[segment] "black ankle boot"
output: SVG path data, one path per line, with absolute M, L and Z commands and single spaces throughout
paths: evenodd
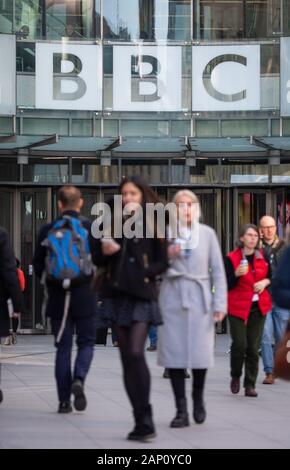
M 133 431 L 128 434 L 127 439 L 130 440 L 143 441 L 143 442 L 155 437 L 156 433 L 155 434 L 155 429 L 152 417 L 152 410 L 151 405 L 147 405 L 144 409 L 139 412 L 134 411 L 135 425 Z
M 193 391 L 193 417 L 195 421 L 197 424 L 201 424 L 205 421 L 206 417 L 206 412 L 204 403 L 203 398 L 203 390 L 198 389 Z
M 187 405 L 186 398 L 184 398 L 176 401 L 176 405 L 177 411 L 175 418 L 171 421 L 170 426 L 170 427 L 175 428 L 180 428 L 184 427 L 189 426 L 189 421 L 187 409 Z

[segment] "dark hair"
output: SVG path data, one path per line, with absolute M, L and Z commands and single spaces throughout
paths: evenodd
M 121 195 L 123 187 L 127 184 L 131 183 L 137 187 L 142 193 L 142 205 L 146 204 L 147 203 L 156 203 L 160 202 L 159 198 L 155 192 L 153 190 L 143 178 L 139 176 L 130 176 L 124 178 L 119 186 L 119 192 Z
M 258 242 L 256 248 L 260 247 L 259 246 L 260 238 L 260 233 L 258 228 L 255 224 L 249 223 L 247 224 L 245 224 L 240 228 L 239 233 L 239 238 L 237 242 L 236 241 L 236 246 L 240 248 L 243 248 L 244 246 L 243 242 L 239 239 L 244 236 L 249 229 L 253 229 L 258 235 Z
M 57 199 L 62 203 L 64 207 L 75 207 L 79 202 L 82 196 L 80 191 L 77 187 L 69 185 L 67 186 L 63 186 L 58 190 Z
M 160 240 L 165 240 L 159 236 L 158 232 L 157 213 L 154 214 L 154 220 L 151 220 L 146 210 L 145 206 L 147 203 L 151 203 L 156 204 L 160 202 L 160 200 L 158 196 L 143 178 L 139 176 L 130 176 L 124 178 L 121 183 L 119 187 L 119 193 L 122 194 L 122 189 L 126 184 L 131 183 L 137 187 L 141 191 L 142 195 L 142 200 L 141 204 L 144 210 L 144 215 L 146 219 L 146 222 L 151 229 L 153 230 L 154 236 Z

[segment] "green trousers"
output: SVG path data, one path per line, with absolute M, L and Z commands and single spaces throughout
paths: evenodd
M 252 387 L 255 388 L 256 381 L 258 373 L 259 361 L 259 352 L 264 326 L 265 318 L 260 311 L 257 303 L 253 303 L 248 320 L 247 324 L 241 319 L 229 315 L 230 330 L 232 341 L 230 362 L 231 360 L 231 378 L 240 378 L 242 374 L 244 363 L 245 365 L 245 369 L 244 388 Z

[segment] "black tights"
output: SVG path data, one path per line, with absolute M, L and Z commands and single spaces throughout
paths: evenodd
M 148 324 L 144 322 L 134 322 L 128 327 L 124 327 L 117 325 L 115 325 L 123 369 L 123 376 L 125 388 L 135 413 L 147 407 L 149 403 L 150 385 L 150 375 L 148 367 L 145 360 L 144 350 L 148 332 Z
M 171 383 L 176 401 L 178 401 L 185 398 L 186 394 L 185 393 L 185 386 L 184 369 L 169 369 Z M 196 393 L 200 396 L 202 396 L 204 388 L 207 369 L 192 369 L 193 389 L 192 387 L 193 394 Z

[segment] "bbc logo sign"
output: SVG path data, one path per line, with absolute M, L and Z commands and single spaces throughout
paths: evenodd
M 103 67 L 103 47 L 98 45 L 63 43 L 42 43 L 36 43 L 35 100 L 35 108 L 42 109 L 82 110 L 98 111 L 104 109 L 103 97 L 106 86 L 110 89 L 113 111 L 184 112 L 183 98 L 191 87 L 191 109 L 196 112 L 225 111 L 249 111 L 260 110 L 261 81 L 260 58 L 260 45 L 232 45 L 192 46 L 192 77 L 183 73 L 182 46 L 150 45 L 113 45 L 113 74 L 104 80 Z M 0 38 L 0 57 L 2 66 L 0 72 L 0 113 L 8 115 L 16 113 L 16 73 L 15 69 L 16 59 L 15 36 L 2 34 Z M 290 116 L 290 38 L 281 38 L 281 116 Z
M 121 45 L 113 47 L 113 111 L 174 112 L 182 111 L 182 48 L 178 46 L 129 46 Z M 260 46 L 201 46 L 192 48 L 192 111 L 211 111 L 256 110 L 260 109 Z M 97 45 L 48 44 L 40 43 L 36 45 L 36 107 L 46 109 L 102 110 L 102 47 Z

